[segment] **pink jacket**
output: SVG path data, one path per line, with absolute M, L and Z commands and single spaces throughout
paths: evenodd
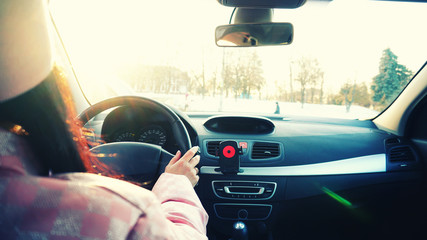
M 160 176 L 152 191 L 147 190 L 127 182 L 93 174 L 83 173 L 62 174 L 51 178 L 34 176 L 27 173 L 27 156 L 20 156 L 28 152 L 28 148 L 19 137 L 0 129 L 0 238 L 5 239 L 83 239 L 206 239 L 206 227 L 208 216 L 190 183 L 188 179 L 184 176 L 165 173 Z

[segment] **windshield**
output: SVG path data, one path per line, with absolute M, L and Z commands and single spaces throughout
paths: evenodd
M 55 0 L 50 3 L 51 11 L 84 92 L 92 103 L 117 95 L 135 95 L 149 97 L 187 112 L 197 112 L 250 113 L 262 115 L 303 115 L 361 119 L 374 117 L 391 103 L 427 59 L 427 35 L 422 31 L 427 20 L 427 4 L 373 1 L 356 1 L 308 2 L 299 9 L 274 9 L 274 22 L 291 22 L 294 27 L 294 39 L 292 45 L 246 48 L 220 48 L 215 45 L 214 34 L 216 26 L 227 24 L 234 9 L 222 6 L 216 0 L 155 1 L 133 0 Z

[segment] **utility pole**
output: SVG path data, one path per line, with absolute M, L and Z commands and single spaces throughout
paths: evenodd
M 294 102 L 293 86 L 292 70 L 292 65 L 293 61 L 290 61 L 289 65 L 290 73 L 290 102 Z

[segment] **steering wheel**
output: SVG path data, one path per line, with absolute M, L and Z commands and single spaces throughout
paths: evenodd
M 102 144 L 89 150 L 96 155 L 99 160 L 118 172 L 124 175 L 127 180 L 135 181 L 146 187 L 150 187 L 164 170 L 166 166 L 174 155 L 168 152 L 157 145 L 137 142 L 117 142 Z M 181 152 L 185 154 L 191 147 L 191 141 L 186 128 L 177 114 L 168 107 L 161 103 L 148 98 L 135 96 L 121 96 L 108 99 L 95 104 L 86 109 L 77 117 L 83 126 L 91 119 L 100 113 L 108 109 L 119 106 L 148 107 L 162 114 L 170 125 L 173 133 L 173 136 Z

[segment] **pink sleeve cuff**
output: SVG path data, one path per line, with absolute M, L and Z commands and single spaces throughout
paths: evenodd
M 186 176 L 167 173 L 163 173 L 158 180 L 153 188 L 153 192 L 158 198 L 162 205 L 163 211 L 164 209 L 167 219 L 176 224 L 185 225 L 189 226 L 196 230 L 201 234 L 206 235 L 206 225 L 208 220 L 208 216 L 190 182 Z

